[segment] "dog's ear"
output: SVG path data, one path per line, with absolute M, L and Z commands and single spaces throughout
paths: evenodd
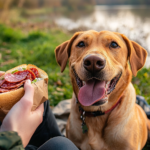
M 75 33 L 73 37 L 69 40 L 63 43 L 56 47 L 55 51 L 55 55 L 57 62 L 60 66 L 61 68 L 61 72 L 63 72 L 67 64 L 68 59 L 70 56 L 71 47 L 73 43 L 73 42 L 77 37 L 80 33 L 81 32 L 76 32 L 78 33 Z
M 147 51 L 142 47 L 140 45 L 133 41 L 130 41 L 125 35 L 121 34 L 122 37 L 126 43 L 128 50 L 128 55 L 131 68 L 133 75 L 136 76 L 138 71 L 139 70 L 144 66 L 146 59 L 147 55 Z

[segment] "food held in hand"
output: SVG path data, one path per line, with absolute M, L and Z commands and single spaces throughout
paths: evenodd
M 47 80 L 48 78 L 47 73 L 42 70 L 39 68 L 33 65 L 29 64 L 29 65 L 24 64 L 19 66 L 18 66 L 6 72 L 0 79 L 0 93 L 3 93 L 15 90 L 21 87 L 23 87 L 26 80 L 29 79 L 34 83 L 40 80 L 46 79 Z

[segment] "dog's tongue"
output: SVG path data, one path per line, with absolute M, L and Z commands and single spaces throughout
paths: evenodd
M 84 106 L 89 106 L 95 103 L 101 99 L 102 99 L 105 93 L 105 81 L 101 81 L 93 79 L 88 81 L 87 81 L 85 85 L 82 87 L 81 88 L 79 91 L 78 98 L 79 102 Z

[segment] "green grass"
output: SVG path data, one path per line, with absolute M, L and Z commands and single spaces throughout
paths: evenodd
M 54 53 L 54 49 L 60 44 L 65 41 L 69 39 L 71 36 L 70 34 L 67 34 L 57 29 L 50 30 L 46 32 L 42 31 L 36 31 L 29 33 L 22 33 L 21 31 L 12 29 L 12 28 L 4 26 L 5 25 L 0 25 L 0 70 L 4 70 L 5 71 L 11 68 L 24 63 L 29 64 L 34 64 L 36 65 L 47 72 L 49 77 L 49 83 L 48 87 L 49 93 L 49 98 L 52 106 L 54 106 L 60 101 L 66 99 L 71 98 L 72 94 L 72 87 L 70 81 L 69 75 L 69 71 L 68 66 L 64 72 L 65 73 L 60 73 L 60 68 L 56 62 Z M 136 78 L 135 76 L 133 79 L 134 86 L 136 90 L 137 94 L 144 96 L 149 103 L 150 105 L 150 82 L 149 78 L 150 74 L 150 69 L 143 68 L 138 74 Z
M 72 92 L 72 88 L 70 82 L 70 80 L 68 76 L 69 72 L 68 68 L 63 72 L 65 73 L 60 73 L 60 69 L 57 63 L 56 63 L 54 51 L 56 47 L 57 46 L 66 40 L 70 38 L 70 34 L 66 34 L 61 31 L 57 29 L 49 30 L 46 34 L 46 32 L 35 31 L 27 34 L 26 35 L 17 30 L 13 30 L 12 28 L 7 27 L 3 25 L 0 25 L 0 57 L 3 59 L 0 59 L 0 70 L 4 70 L 5 71 L 9 69 L 18 65 L 26 63 L 27 64 L 33 64 L 39 67 L 47 72 L 49 77 L 49 84 L 48 88 L 49 92 L 49 98 L 51 102 L 51 105 L 55 105 L 61 100 L 71 98 Z
M 136 92 L 139 96 L 140 95 L 144 96 L 148 103 L 150 104 L 150 68 L 145 68 L 141 69 L 138 73 L 137 76 L 132 79 L 132 81 L 136 90 Z

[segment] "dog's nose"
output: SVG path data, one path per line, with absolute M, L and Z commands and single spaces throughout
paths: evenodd
M 106 61 L 106 60 L 99 57 L 100 56 L 93 55 L 89 55 L 85 57 L 83 61 L 84 61 L 83 64 L 84 64 L 84 68 L 89 71 L 93 73 L 99 72 L 100 71 L 105 67 Z

